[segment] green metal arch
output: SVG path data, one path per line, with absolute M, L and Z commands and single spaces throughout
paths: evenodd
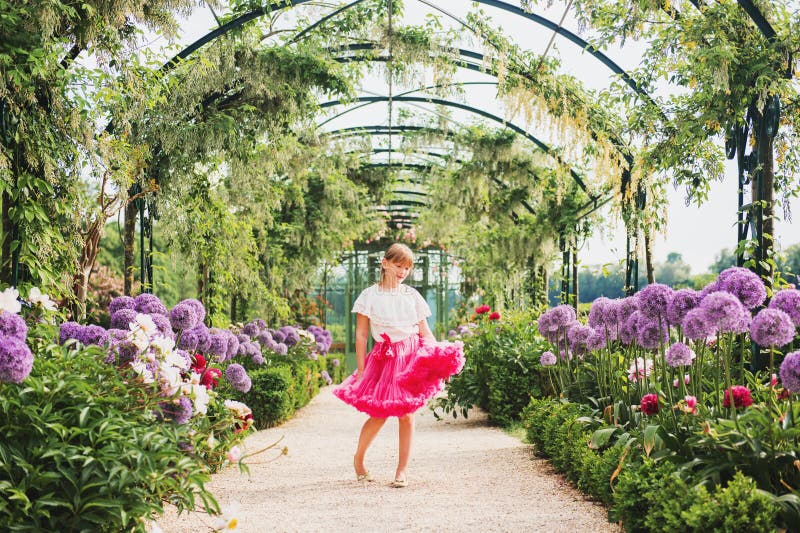
M 396 102 L 409 102 L 428 103 L 461 109 L 482 116 L 505 126 L 534 143 L 539 148 L 565 166 L 569 166 L 561 158 L 556 151 L 520 126 L 480 109 L 462 103 L 436 98 L 430 98 L 410 96 L 400 96 L 391 99 Z M 382 96 L 361 96 L 352 100 L 356 102 L 369 102 L 373 103 L 388 102 L 390 98 Z M 593 200 L 598 198 L 590 194 L 581 176 L 570 167 L 569 173 L 582 190 L 588 194 Z M 321 109 L 352 102 L 345 102 L 338 99 L 320 104 Z

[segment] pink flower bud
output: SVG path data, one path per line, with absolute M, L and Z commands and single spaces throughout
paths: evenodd
M 228 451 L 227 456 L 228 460 L 232 463 L 238 463 L 242 456 L 241 450 L 238 446 L 234 446 Z

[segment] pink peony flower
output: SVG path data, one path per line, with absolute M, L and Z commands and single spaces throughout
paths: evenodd
M 739 408 L 747 407 L 753 404 L 750 391 L 747 387 L 739 385 L 733 385 L 730 390 L 726 390 L 723 402 L 723 406 L 730 409 L 731 405 L 730 399 L 732 394 L 734 407 L 738 409 Z
M 697 400 L 696 396 L 686 395 L 684 399 L 685 404 L 684 411 L 691 414 L 696 414 Z
M 641 402 L 641 410 L 643 414 L 648 415 L 653 415 L 659 413 L 659 399 L 657 395 L 652 393 L 646 395 L 642 397 Z
M 233 446 L 227 453 L 227 459 L 232 463 L 239 462 L 242 457 L 241 449 L 237 446 Z

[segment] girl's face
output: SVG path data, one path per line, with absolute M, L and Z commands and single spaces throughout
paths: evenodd
M 411 267 L 404 264 L 400 264 L 384 259 L 382 261 L 382 265 L 385 270 L 387 279 L 397 279 L 398 282 L 402 282 L 410 273 L 412 269 Z

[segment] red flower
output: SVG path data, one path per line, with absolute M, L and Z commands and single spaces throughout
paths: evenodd
M 659 413 L 659 397 L 655 394 L 648 394 L 643 396 L 641 400 L 641 410 L 643 414 L 648 415 L 653 415 Z
M 202 373 L 205 368 L 207 364 L 206 360 L 202 354 L 196 353 L 193 358 L 192 370 L 197 373 Z
M 479 314 L 480 315 L 484 314 L 490 311 L 491 310 L 490 306 L 484 304 L 475 308 L 475 313 Z
M 200 380 L 200 384 L 204 386 L 210 390 L 216 387 L 221 376 L 222 372 L 220 369 L 211 367 L 213 368 L 207 368 Z
M 499 320 L 501 317 L 500 313 L 498 312 L 493 312 L 488 316 L 489 320 Z
M 238 433 L 249 429 L 252 424 L 253 418 L 252 414 L 247 414 L 243 419 L 239 419 L 235 422 L 234 427 L 234 433 Z
M 736 385 L 731 387 L 730 391 L 726 390 L 724 395 L 723 406 L 729 409 L 730 405 L 730 397 L 732 392 L 734 407 L 739 408 L 750 406 L 753 402 L 750 391 L 746 386 Z

